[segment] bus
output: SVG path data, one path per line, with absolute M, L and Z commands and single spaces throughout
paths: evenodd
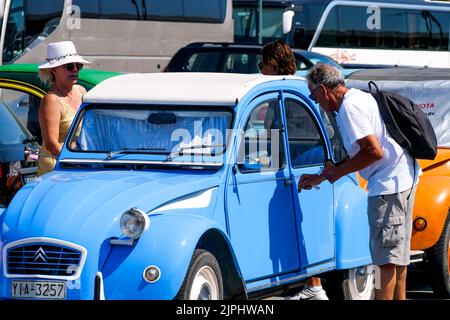
M 368 64 L 421 66 L 450 68 L 449 40 L 450 24 L 450 3 L 442 1 L 412 0 L 382 0 L 374 1 L 340 0 L 301 0 L 283 1 L 263 0 L 262 37 L 264 43 L 278 37 L 284 37 L 292 47 L 309 50 L 325 54 L 344 64 Z M 258 1 L 233 0 L 233 12 L 235 28 L 235 41 L 257 42 L 257 23 Z M 293 13 L 291 27 L 285 35 L 282 29 L 283 13 L 289 11 Z
M 91 62 L 90 68 L 127 72 L 150 72 L 161 71 L 176 51 L 191 42 L 204 41 L 231 42 L 233 39 L 232 0 L 56 0 L 0 0 L 1 35 L 0 40 L 2 64 L 21 63 L 40 63 L 46 58 L 46 45 L 50 42 L 70 40 L 75 43 L 78 53 Z

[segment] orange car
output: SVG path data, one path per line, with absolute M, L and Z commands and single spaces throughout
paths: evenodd
M 423 173 L 420 179 L 416 194 L 413 215 L 413 229 L 411 247 L 411 262 L 422 262 L 434 292 L 439 297 L 450 297 L 450 137 L 449 133 L 450 113 L 450 101 L 447 96 L 450 89 L 450 69 L 421 68 L 391 68 L 386 69 L 360 70 L 347 76 L 347 86 L 364 90 L 368 90 L 367 82 L 373 79 L 381 90 L 399 93 L 409 98 L 427 114 L 434 128 L 438 141 L 438 154 L 434 160 L 419 160 Z M 360 179 L 360 183 L 363 187 L 367 183 Z
M 450 148 L 439 147 L 437 157 L 433 160 L 418 160 L 424 174 L 419 179 L 418 187 L 416 192 L 413 213 L 413 226 L 411 246 L 411 262 L 425 262 L 425 268 L 428 274 L 434 294 L 440 297 L 450 297 L 450 240 Z M 362 187 L 366 189 L 367 181 L 362 178 L 358 175 L 359 183 Z
M 423 173 L 420 179 L 416 195 L 413 216 L 413 228 L 411 250 L 425 250 L 424 260 L 427 264 L 433 292 L 439 296 L 444 297 L 450 297 L 450 196 L 450 148 L 439 148 L 437 157 L 433 160 L 419 160 Z

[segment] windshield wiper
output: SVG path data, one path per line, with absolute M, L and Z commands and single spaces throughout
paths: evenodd
M 161 148 L 125 148 L 120 150 L 112 151 L 108 152 L 107 155 L 106 160 L 110 160 L 111 159 L 115 156 L 119 154 L 135 152 L 138 153 L 144 153 L 159 154 L 168 155 L 169 151 L 165 149 Z
M 223 153 L 225 149 L 225 145 L 224 144 L 206 145 L 202 144 L 200 145 L 195 145 L 191 146 L 181 147 L 167 155 L 166 161 L 171 161 L 179 157 L 185 153 L 187 153 L 184 151 L 191 150 L 199 149 L 212 148 L 216 148 L 220 147 L 224 148 L 222 151 Z M 215 156 L 215 152 L 214 151 L 209 155 L 214 156 Z M 188 152 L 191 153 L 192 155 L 192 152 Z

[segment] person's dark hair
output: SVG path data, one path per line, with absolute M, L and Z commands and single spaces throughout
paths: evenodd
M 270 65 L 276 70 L 278 75 L 291 75 L 295 74 L 296 70 L 296 60 L 294 55 L 289 45 L 278 39 L 265 45 L 260 52 L 261 59 L 261 63 Z
M 333 66 L 328 64 L 323 63 L 319 63 L 311 67 L 306 77 L 308 81 L 310 81 L 314 86 L 323 85 L 327 87 L 332 89 L 340 85 L 345 85 L 345 80 L 342 72 Z

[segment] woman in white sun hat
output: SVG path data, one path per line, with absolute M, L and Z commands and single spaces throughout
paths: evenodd
M 61 42 L 49 43 L 47 49 L 47 58 L 45 63 L 39 66 L 39 78 L 49 86 L 49 91 L 42 101 L 39 112 L 39 119 L 43 140 L 39 158 L 39 164 L 38 175 L 41 175 L 52 170 L 60 153 L 62 146 L 77 110 L 81 104 L 81 100 L 86 91 L 82 86 L 76 84 L 78 79 L 78 72 L 82 69 L 84 64 L 90 63 L 77 54 L 74 44 L 70 41 L 63 41 Z

